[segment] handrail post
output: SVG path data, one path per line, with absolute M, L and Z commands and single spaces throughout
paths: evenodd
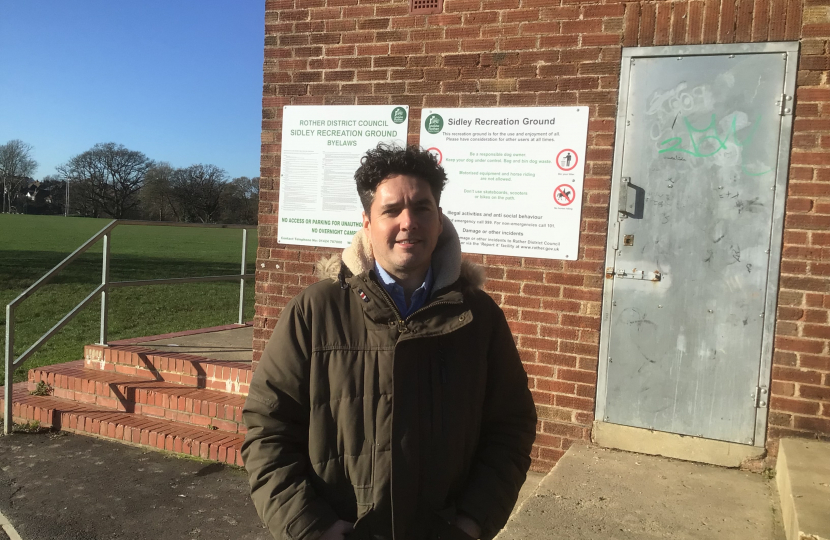
M 4 406 L 4 419 L 3 432 L 5 436 L 11 433 L 13 396 L 12 395 L 13 382 L 14 344 L 14 309 L 10 303 L 6 307 L 5 356 L 5 383 Z
M 100 335 L 99 344 L 103 345 L 107 345 L 108 323 L 108 307 L 109 293 L 108 289 L 109 277 L 110 249 L 110 238 L 111 232 L 107 232 L 103 238 L 102 278 L 102 282 L 103 288 L 101 292 L 101 314 Z
M 244 280 L 244 276 L 246 272 L 247 237 L 247 229 L 243 229 L 242 252 L 241 267 L 241 271 L 240 286 L 239 313 L 238 321 L 239 325 L 244 324 L 243 316 L 244 318 L 244 289 L 245 285 Z

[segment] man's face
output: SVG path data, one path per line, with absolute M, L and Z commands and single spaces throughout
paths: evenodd
M 404 279 L 425 275 L 431 262 L 431 258 L 442 230 L 442 214 L 426 181 L 407 175 L 395 175 L 387 178 L 378 185 L 370 211 L 370 217 L 363 213 L 363 226 L 371 241 L 375 258 L 379 265 L 394 277 Z

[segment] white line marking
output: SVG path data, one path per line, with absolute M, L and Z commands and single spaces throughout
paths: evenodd
M 22 540 L 20 536 L 5 516 L 0 511 L 0 525 L 6 533 L 9 536 L 10 540 Z

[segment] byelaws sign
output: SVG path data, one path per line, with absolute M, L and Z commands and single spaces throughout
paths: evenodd
M 346 247 L 357 230 L 362 226 L 361 217 L 362 208 L 355 188 L 354 173 L 366 151 L 383 142 L 402 146 L 406 144 L 408 128 L 408 106 L 285 106 L 283 110 L 283 123 L 280 177 L 278 239 L 279 243 L 315 246 Z
M 572 260 L 577 259 L 584 174 L 584 160 L 589 112 L 587 107 L 534 107 L 530 108 L 487 108 L 423 109 L 419 143 L 439 159 L 449 179 L 441 200 L 443 211 L 456 225 L 464 252 Z

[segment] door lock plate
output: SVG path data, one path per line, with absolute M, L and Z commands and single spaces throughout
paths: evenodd
M 655 282 L 661 281 L 664 275 L 662 272 L 656 270 L 652 272 L 650 272 L 634 269 L 628 271 L 623 269 L 619 269 L 609 274 L 617 278 L 624 279 L 644 280 Z M 609 273 L 606 273 L 608 278 Z
M 622 177 L 620 183 L 618 197 L 618 219 L 621 220 L 627 219 L 629 215 L 627 211 L 627 198 L 630 181 L 630 177 Z

